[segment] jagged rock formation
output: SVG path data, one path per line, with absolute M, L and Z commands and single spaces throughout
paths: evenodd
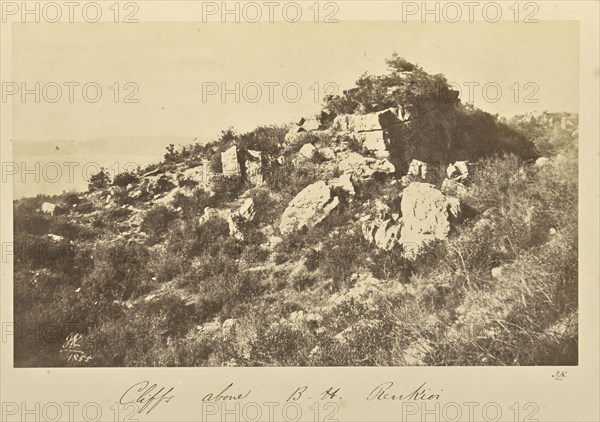
M 334 209 L 339 205 L 339 197 L 333 196 L 330 188 L 323 180 L 310 185 L 305 188 L 291 201 L 281 217 L 280 230 L 282 234 L 288 234 L 301 228 L 306 227 L 313 227 L 324 219 Z
M 363 114 L 348 114 L 340 115 L 335 118 L 331 127 L 332 131 L 353 137 L 359 141 L 364 149 L 372 153 L 379 158 L 389 158 L 389 146 L 390 140 L 388 131 L 392 126 L 405 123 L 411 118 L 403 107 L 397 108 L 391 108 L 378 112 Z

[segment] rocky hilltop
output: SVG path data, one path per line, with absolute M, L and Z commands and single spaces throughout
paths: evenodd
M 502 365 L 572 363 L 577 357 L 577 115 L 544 113 L 502 120 L 462 103 L 442 75 L 432 75 L 396 56 L 387 61 L 391 71 L 386 75 L 361 77 L 354 88 L 326 98 L 322 113 L 286 125 L 261 127 L 242 135 L 229 128 L 215 142 L 168 149 L 161 163 L 111 178 L 103 170 L 90 179 L 89 192 L 23 199 L 15 203 L 15 320 L 24 325 L 54 322 L 64 338 L 77 338 L 76 353 L 57 342 L 32 349 L 15 342 L 15 363 L 44 366 L 303 365 Z

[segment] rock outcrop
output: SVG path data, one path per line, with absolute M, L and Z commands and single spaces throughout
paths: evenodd
M 382 221 L 370 221 L 363 224 L 362 231 L 363 236 L 366 240 L 375 244 L 378 248 L 389 251 L 397 244 L 400 244 L 400 240 L 402 224 L 401 222 L 396 222 L 391 219 L 389 219 Z
M 334 209 L 338 206 L 339 200 L 337 196 L 333 196 L 330 187 L 323 181 L 319 181 L 308 186 L 298 193 L 294 199 L 289 204 L 282 216 L 280 226 L 280 230 L 282 234 L 288 234 L 304 227 L 313 227 L 324 219 Z
M 424 183 L 412 183 L 403 192 L 401 207 L 403 225 L 401 237 L 401 242 L 414 244 L 418 248 L 428 242 L 435 240 L 445 240 L 450 230 L 449 216 L 459 217 L 460 207 L 459 201 L 455 198 L 447 197 L 440 191 L 430 184 Z
M 469 176 L 469 169 L 468 162 L 464 161 L 458 161 L 453 164 L 450 164 L 447 169 L 447 175 L 448 179 L 452 179 L 458 181 L 462 181 L 466 180 Z
M 57 210 L 58 206 L 55 204 L 47 202 L 44 202 L 41 206 L 41 212 L 46 213 L 44 214 L 54 215 Z
M 252 198 L 247 198 L 242 204 L 240 208 L 238 209 L 237 214 L 243 221 L 248 222 L 252 221 L 255 216 L 255 211 L 254 202 Z
M 62 242 L 64 239 L 64 237 L 59 235 L 51 234 L 47 234 L 47 238 L 51 240 L 53 242 Z
M 424 180 L 426 179 L 427 175 L 428 167 L 427 163 L 414 159 L 410 163 L 409 167 L 408 172 L 407 174 L 411 176 L 419 177 Z
M 365 132 L 383 130 L 391 126 L 408 120 L 408 115 L 400 108 L 390 108 L 382 111 L 364 114 L 348 114 L 336 116 L 332 125 L 332 129 L 336 131 Z
M 388 151 L 388 144 L 385 139 L 383 131 L 374 131 L 370 132 L 365 132 L 359 133 L 355 136 L 366 150 L 370 152 L 374 155 L 379 158 L 388 158 L 390 154 Z
M 365 157 L 355 152 L 351 152 L 345 154 L 338 163 L 339 170 L 343 173 L 350 173 L 359 178 L 370 178 L 376 173 L 383 173 L 388 174 L 396 171 L 395 167 L 389 160 L 382 158 L 377 158 Z
M 241 176 L 241 170 L 239 164 L 238 158 L 237 147 L 233 146 L 221 153 L 222 169 L 224 175 L 229 177 L 234 176 Z
M 432 185 L 425 183 L 412 183 L 403 191 L 401 203 L 402 218 L 396 213 L 392 213 L 392 218 L 386 218 L 387 213 L 379 213 L 374 220 L 364 222 L 362 228 L 363 237 L 368 241 L 375 244 L 378 248 L 389 251 L 396 245 L 402 246 L 406 258 L 414 258 L 424 244 L 437 239 L 442 240 L 446 238 L 450 230 L 450 216 L 457 217 L 460 211 L 460 202 L 455 198 L 446 196 Z
M 444 179 L 441 188 L 441 192 L 446 195 L 455 197 L 462 200 L 468 195 L 468 191 L 466 187 L 461 183 L 453 179 Z
M 295 142 L 298 138 L 303 133 L 314 131 L 319 129 L 320 125 L 320 121 L 316 119 L 312 118 L 309 119 L 301 118 L 299 122 L 291 126 L 287 133 L 285 137 L 285 141 L 289 143 Z
M 319 152 L 323 158 L 324 159 L 329 161 L 330 160 L 334 160 L 336 159 L 336 155 L 335 151 L 332 148 L 328 147 L 324 147 L 326 148 L 322 148 Z
M 318 130 L 320 126 L 320 124 L 319 120 L 313 118 L 307 119 L 302 118 L 299 123 L 299 126 L 306 131 Z
M 382 111 L 364 114 L 348 114 L 336 116 L 331 126 L 331 130 L 340 134 L 345 134 L 354 138 L 361 144 L 363 148 L 370 152 L 378 158 L 388 158 L 390 154 L 389 151 L 389 130 L 393 127 L 407 122 L 411 116 L 401 107 L 396 108 L 390 108 Z
M 244 238 L 243 234 L 240 230 L 240 225 L 253 220 L 255 216 L 255 210 L 252 198 L 247 198 L 242 204 L 238 210 L 234 211 L 226 209 L 218 209 L 207 207 L 204 210 L 204 214 L 200 217 L 198 221 L 200 225 L 204 224 L 208 219 L 216 217 L 217 218 L 221 218 L 227 221 L 229 229 L 229 235 L 234 238 L 242 241 Z
M 326 183 L 332 188 L 340 188 L 351 196 L 355 195 L 355 190 L 354 185 L 352 182 L 352 173 L 347 173 L 339 177 L 332 179 Z
M 222 175 L 229 177 L 243 177 L 246 181 L 255 186 L 261 185 L 264 181 L 263 177 L 262 152 L 254 150 L 238 149 L 235 145 L 221 153 L 222 169 Z
M 317 151 L 316 147 L 312 144 L 308 143 L 302 146 L 299 152 L 302 156 L 308 159 L 314 158 L 313 157 Z

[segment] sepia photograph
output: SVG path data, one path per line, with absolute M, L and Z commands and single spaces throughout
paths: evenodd
M 3 244 L 2 257 L 13 262 L 14 368 L 157 367 L 286 367 L 559 366 L 564 369 L 579 364 L 579 139 L 580 26 L 576 20 L 537 21 L 528 7 L 500 22 L 481 22 L 343 21 L 336 2 L 305 3 L 300 10 L 309 21 L 295 21 L 298 11 L 291 7 L 273 10 L 283 16 L 278 22 L 252 21 L 262 9 L 241 5 L 223 11 L 212 1 L 188 22 L 137 22 L 134 1 L 115 9 L 103 4 L 102 11 L 116 22 L 13 23 L 11 31 L 11 81 L 2 81 L 2 102 L 12 101 L 11 160 L 2 160 L 3 187 L 12 189 L 13 244 Z M 55 11 L 41 8 L 41 18 L 53 16 Z

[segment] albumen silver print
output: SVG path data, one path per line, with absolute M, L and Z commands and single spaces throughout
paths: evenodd
M 597 305 L 588 305 L 598 291 L 597 261 L 590 257 L 598 249 L 597 132 L 598 56 L 591 53 L 598 27 L 598 2 L 575 2 L 587 13 L 571 12 L 560 2 L 419 2 L 405 1 L 225 2 L 199 1 L 2 2 L 2 367 L 7 361 L 13 382 L 19 371 L 47 371 L 48 377 L 95 373 L 106 380 L 128 373 L 95 409 L 58 409 L 74 420 L 226 420 L 230 410 L 238 420 L 425 420 L 429 411 L 441 420 L 568 420 L 544 407 L 549 398 L 477 401 L 478 407 L 451 385 L 467 380 L 478 384 L 486 371 L 509 385 L 508 371 L 543 371 L 544 385 L 558 393 L 598 372 L 589 357 L 597 347 Z M 6 421 L 28 414 L 19 401 L 9 400 L 2 413 Z M 271 372 L 277 396 L 260 396 Z M 56 420 L 42 402 L 35 420 Z M 202 387 L 177 376 L 204 374 Z M 580 420 L 593 420 L 593 405 Z M 364 404 L 364 414 L 348 411 Z

